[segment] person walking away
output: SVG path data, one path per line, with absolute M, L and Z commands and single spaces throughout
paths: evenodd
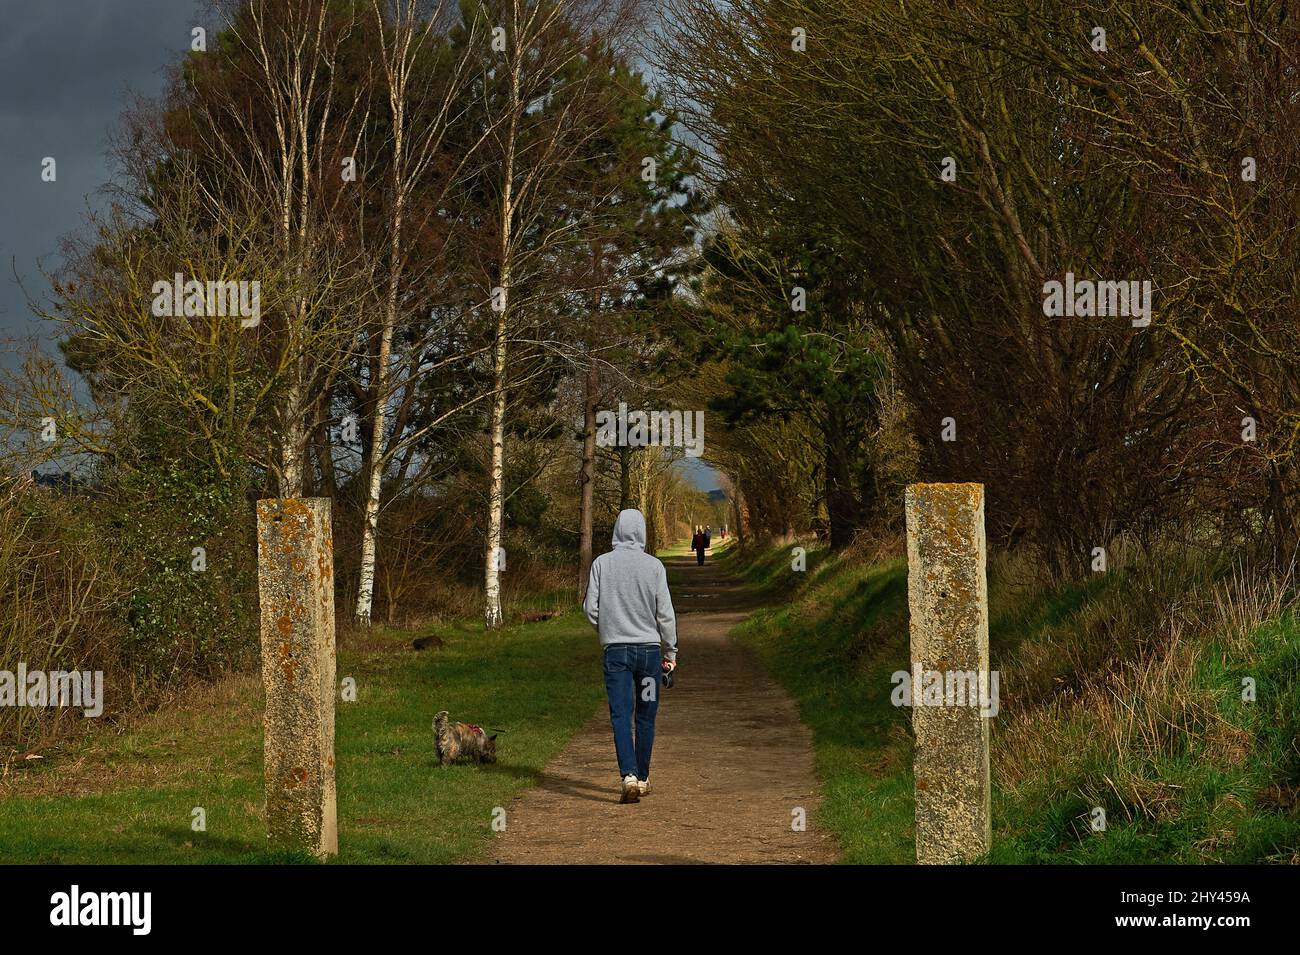
M 705 553 L 707 546 L 703 532 L 698 527 L 690 545 L 696 554 L 698 566 L 703 566 L 705 558 Z
M 663 563 L 645 551 L 646 531 L 644 515 L 637 509 L 624 509 L 617 517 L 612 537 L 612 550 L 593 560 L 584 607 L 589 622 L 597 628 L 603 651 L 603 667 L 621 786 L 621 803 L 635 803 L 649 792 L 649 775 L 662 674 L 676 669 L 677 643 L 675 616 Z

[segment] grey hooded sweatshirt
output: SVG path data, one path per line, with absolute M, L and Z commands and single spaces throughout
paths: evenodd
M 645 552 L 646 530 L 644 517 L 638 509 L 625 509 L 618 514 L 612 537 L 613 549 L 593 560 L 584 608 L 589 621 L 598 628 L 601 645 L 662 643 L 664 660 L 675 661 L 677 649 L 675 615 L 668 587 L 665 568 L 659 560 Z

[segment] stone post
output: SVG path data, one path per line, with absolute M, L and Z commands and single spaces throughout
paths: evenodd
M 913 484 L 906 489 L 906 516 L 911 659 L 913 676 L 912 717 L 915 739 L 914 772 L 917 863 L 939 864 L 969 861 L 988 851 L 991 841 L 989 726 L 979 704 L 952 705 L 945 694 L 945 705 L 933 705 L 935 695 L 923 693 L 927 674 L 942 673 L 946 688 L 975 672 L 988 684 L 988 622 L 983 487 L 979 484 Z
M 335 625 L 330 500 L 323 498 L 271 499 L 257 501 L 257 524 L 262 671 L 265 694 L 264 740 L 266 807 L 269 843 L 274 847 L 305 851 L 318 857 L 337 854 L 337 831 L 334 746 L 335 667 Z

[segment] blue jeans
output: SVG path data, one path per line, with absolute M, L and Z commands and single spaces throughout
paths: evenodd
M 661 676 L 660 647 L 656 644 L 616 644 L 605 647 L 603 667 L 620 777 L 632 775 L 643 781 L 648 780 Z M 635 742 L 633 735 L 633 720 L 635 716 Z

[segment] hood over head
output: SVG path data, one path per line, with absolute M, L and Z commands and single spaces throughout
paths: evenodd
M 646 544 L 646 526 L 644 517 L 638 509 L 624 509 L 619 513 L 613 530 L 612 543 L 614 547 L 634 547 L 643 551 Z

